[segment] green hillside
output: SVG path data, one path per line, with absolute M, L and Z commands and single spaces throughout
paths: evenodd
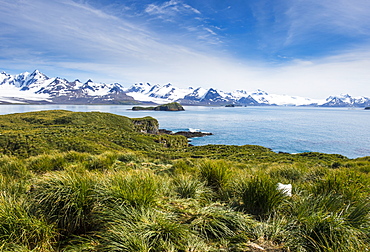
M 93 112 L 74 112 L 57 110 L 6 115 L 0 116 L 0 251 L 193 251 L 366 251 L 370 246 L 370 157 L 350 159 L 343 156 L 318 153 L 307 153 L 297 154 L 275 153 L 264 147 L 248 145 L 242 146 L 213 145 L 201 146 L 188 146 L 185 136 L 158 135 L 158 121 L 150 117 L 134 119 L 107 113 Z M 278 183 L 292 184 L 291 196 L 276 188 Z
M 145 132 L 158 129 L 158 122 L 154 119 L 149 117 L 137 119 L 132 119 L 125 117 L 107 113 L 93 112 L 75 112 L 57 110 L 53 111 L 46 111 L 25 113 L 6 115 L 0 116 L 0 153 L 26 157 L 56 150 L 61 151 L 74 151 L 98 154 L 108 150 L 122 151 L 127 148 L 135 150 L 154 150 L 162 147 L 166 141 L 166 146 L 176 145 L 183 146 L 187 145 L 186 139 L 178 136 L 165 136 L 145 135 L 140 132 Z

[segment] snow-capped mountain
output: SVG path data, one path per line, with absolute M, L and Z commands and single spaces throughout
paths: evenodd
M 327 107 L 341 107 L 346 106 L 361 107 L 365 107 L 370 105 L 370 99 L 366 97 L 360 96 L 362 97 L 353 97 L 348 94 L 342 94 L 338 96 L 331 96 L 327 98 L 325 102 L 320 106 Z
M 124 87 L 118 83 L 110 84 L 94 83 L 91 79 L 84 83 L 83 83 L 78 80 L 71 82 L 65 79 L 57 77 L 51 78 L 50 78 L 37 70 L 31 73 L 26 72 L 18 75 L 10 75 L 4 72 L 0 74 L 0 102 L 5 103 L 111 103 L 115 101 L 135 101 L 132 97 L 127 96 L 124 91 Z
M 166 103 L 176 101 L 183 98 L 185 96 L 194 89 L 191 87 L 187 89 L 176 88 L 172 84 L 168 84 L 163 86 L 157 85 L 152 85 L 148 83 L 144 84 L 142 83 L 132 85 L 129 89 L 125 89 L 126 95 L 133 97 L 135 100 L 140 101 L 159 103 Z
M 50 78 L 37 70 L 31 73 L 26 72 L 16 75 L 11 75 L 4 72 L 0 74 L 0 103 L 82 103 L 80 104 L 99 103 L 134 104 L 139 102 L 162 104 L 177 101 L 184 105 L 224 105 L 231 104 L 253 106 L 269 105 L 292 106 L 310 106 L 341 107 L 346 106 L 361 107 L 370 106 L 370 98 L 364 97 L 352 97 L 349 95 L 331 96 L 325 100 L 317 100 L 301 97 L 285 95 L 270 94 L 261 90 L 250 92 L 239 90 L 228 92 L 212 88 L 207 89 L 199 87 L 180 88 L 176 87 L 171 84 L 162 85 L 154 85 L 147 83 L 138 83 L 126 88 L 118 83 L 110 84 L 96 83 L 91 80 L 84 82 L 77 80 L 71 82 L 65 79 L 57 77 Z

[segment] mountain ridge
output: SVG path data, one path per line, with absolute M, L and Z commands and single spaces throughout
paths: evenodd
M 178 88 L 169 83 L 164 85 L 145 83 L 136 83 L 127 88 L 118 83 L 107 84 L 103 83 L 95 83 L 90 79 L 84 83 L 78 80 L 70 81 L 64 78 L 56 77 L 51 78 L 37 70 L 31 73 L 26 72 L 15 75 L 11 75 L 4 72 L 0 73 L 0 104 L 34 103 L 91 104 L 135 104 L 144 103 L 161 104 L 173 102 L 178 102 L 184 105 L 226 105 L 233 104 L 245 106 L 309 106 L 332 107 L 363 107 L 370 106 L 370 98 L 364 96 L 358 97 L 353 97 L 348 94 L 343 94 L 335 96 L 330 96 L 326 99 L 319 100 L 296 96 L 271 94 L 259 89 L 252 92 L 248 92 L 244 90 L 238 90 L 231 92 L 225 92 L 221 90 L 213 88 L 206 89 L 201 87 Z

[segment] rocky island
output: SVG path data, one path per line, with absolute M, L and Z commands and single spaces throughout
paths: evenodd
M 188 131 L 184 131 L 174 132 L 167 130 L 163 129 L 159 129 L 159 133 L 161 134 L 176 135 L 181 135 L 186 137 L 187 138 L 201 137 L 209 135 L 213 135 L 212 133 L 208 132 L 204 132 L 194 131 L 196 132 Z
M 143 110 L 147 110 L 162 111 L 183 111 L 185 110 L 182 105 L 176 102 L 172 102 L 172 103 L 165 104 L 154 107 L 146 107 L 136 106 L 131 109 L 135 111 Z

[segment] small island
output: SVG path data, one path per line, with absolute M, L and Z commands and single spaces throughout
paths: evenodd
M 210 135 L 214 135 L 213 134 L 209 132 L 191 131 L 183 131 L 173 132 L 169 130 L 161 129 L 159 129 L 159 133 L 161 134 L 176 135 L 181 135 L 186 137 L 187 138 L 201 137 Z
M 365 110 L 370 110 L 370 107 L 365 107 Z
M 238 104 L 229 104 L 225 105 L 225 107 L 242 107 L 242 105 Z
M 162 111 L 183 111 L 185 110 L 182 105 L 176 102 L 172 102 L 172 103 L 165 104 L 154 107 L 146 107 L 136 106 L 131 109 L 135 111 L 143 110 L 147 110 Z

